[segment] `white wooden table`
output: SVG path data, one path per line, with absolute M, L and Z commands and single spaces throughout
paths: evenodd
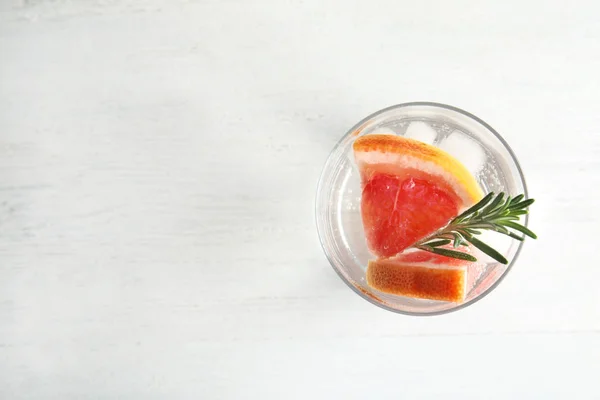
M 436 399 L 600 399 L 600 267 L 597 262 L 600 182 L 600 26 L 597 2 L 485 1 L 206 1 L 2 0 L 0 7 L 0 399 Z M 316 235 L 313 206 L 317 178 L 330 149 L 348 128 L 367 114 L 389 105 L 412 100 L 431 100 L 455 105 L 478 115 L 504 135 L 519 157 L 535 204 L 530 225 L 541 239 L 527 242 L 519 262 L 499 288 L 482 301 L 457 313 L 425 319 L 389 313 L 364 301 L 345 286 L 325 260 Z

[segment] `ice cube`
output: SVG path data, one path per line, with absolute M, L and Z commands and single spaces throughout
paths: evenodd
M 389 135 L 396 135 L 397 133 L 393 130 L 389 128 L 385 127 L 379 127 L 377 128 L 371 132 L 368 133 L 370 134 Z
M 439 143 L 439 147 L 459 160 L 472 174 L 476 174 L 483 167 L 485 160 L 485 153 L 481 146 L 473 139 L 464 133 L 458 130 L 454 130 L 451 134 Z
M 414 121 L 408 126 L 405 133 L 405 137 L 417 140 L 424 142 L 432 145 L 437 136 L 437 133 L 431 126 L 424 122 L 418 121 Z

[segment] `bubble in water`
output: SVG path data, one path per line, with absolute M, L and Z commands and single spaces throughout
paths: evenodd
M 472 173 L 475 174 L 482 169 L 485 162 L 485 153 L 481 146 L 472 138 L 459 130 L 454 130 L 450 135 L 439 143 L 439 147 L 461 161 L 466 168 Z
M 415 121 L 410 123 L 405 133 L 405 137 L 421 141 L 429 144 L 433 144 L 437 136 L 437 133 L 431 126 L 424 122 L 419 121 Z

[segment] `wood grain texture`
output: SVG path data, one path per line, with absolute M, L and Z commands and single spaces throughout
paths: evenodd
M 600 30 L 595 3 L 502 2 L 294 1 L 34 1 L 4 1 L 0 6 L 0 399 L 290 399 L 319 398 L 434 399 L 443 393 L 462 399 L 599 399 L 596 377 L 600 360 L 600 271 L 589 258 L 597 243 L 600 153 Z M 515 269 L 495 292 L 482 301 L 458 313 L 432 318 L 409 318 L 382 311 L 359 298 L 338 279 L 321 252 L 314 224 L 314 194 L 321 167 L 337 139 L 360 118 L 387 105 L 414 100 L 431 100 L 455 105 L 482 117 L 505 137 L 521 160 L 532 196 L 538 199 L 530 223 L 540 240 L 528 242 Z

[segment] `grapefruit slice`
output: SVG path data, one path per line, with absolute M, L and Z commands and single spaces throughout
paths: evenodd
M 355 140 L 353 147 L 355 159 L 361 175 L 362 187 L 361 214 L 369 248 L 378 257 L 391 257 L 401 252 L 419 240 L 429 235 L 444 226 L 462 210 L 473 205 L 482 198 L 483 194 L 475 179 L 461 163 L 450 155 L 435 147 L 415 140 L 393 135 L 364 135 Z
M 441 301 L 462 302 L 481 274 L 485 267 L 485 263 L 479 262 L 470 262 L 447 257 L 420 250 L 408 252 L 393 258 L 369 261 L 366 277 L 368 285 L 377 290 L 390 294 Z

